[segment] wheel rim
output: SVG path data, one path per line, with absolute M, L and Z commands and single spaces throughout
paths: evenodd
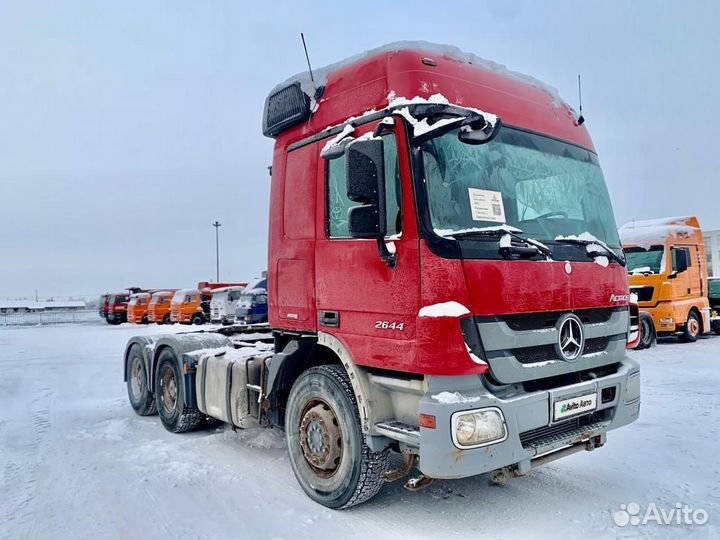
M 328 404 L 321 400 L 313 400 L 307 404 L 301 417 L 300 428 L 300 442 L 304 457 L 306 462 L 317 475 L 324 477 L 330 477 L 337 471 L 342 455 L 342 434 L 336 414 Z
M 132 360 L 130 382 L 132 396 L 134 400 L 139 400 L 142 396 L 145 386 L 141 361 L 136 355 Z
M 697 319 L 693 317 L 691 317 L 689 321 L 689 330 L 691 335 L 693 336 L 697 336 L 699 332 L 699 323 Z
M 175 410 L 177 401 L 177 386 L 174 371 L 170 366 L 164 365 L 161 371 L 160 378 L 161 393 L 160 391 L 160 399 L 163 410 L 168 415 L 172 414 Z

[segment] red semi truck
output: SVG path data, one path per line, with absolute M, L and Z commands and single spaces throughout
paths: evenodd
M 637 420 L 640 408 L 640 368 L 625 352 L 639 337 L 636 306 L 631 306 L 623 255 L 609 197 L 590 136 L 573 111 L 542 83 L 453 49 L 421 44 L 395 44 L 316 73 L 313 82 L 304 74 L 273 89 L 265 103 L 263 133 L 275 139 L 272 169 L 268 269 L 269 327 L 228 327 L 211 332 L 131 338 L 125 350 L 124 365 L 130 403 L 140 416 L 158 413 L 165 428 L 173 432 L 190 431 L 212 417 L 240 427 L 261 426 L 284 429 L 294 475 L 310 498 L 330 508 L 348 508 L 375 496 L 383 483 L 419 470 L 405 485 L 417 490 L 437 478 L 459 478 L 490 472 L 495 481 L 505 481 L 551 460 L 604 445 L 607 432 Z M 402 466 L 388 470 L 390 452 L 402 454 Z

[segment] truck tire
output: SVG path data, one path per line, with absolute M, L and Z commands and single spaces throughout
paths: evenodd
M 128 397 L 131 405 L 135 412 L 141 416 L 147 416 L 157 414 L 157 406 L 154 395 L 149 390 L 146 369 L 141 350 L 139 345 L 135 344 L 129 350 L 126 368 L 126 376 Z
M 389 447 L 380 452 L 374 452 L 367 446 L 361 426 L 356 399 L 347 374 L 340 366 L 324 365 L 307 370 L 299 377 L 291 389 L 287 405 L 285 423 L 286 437 L 292 468 L 301 487 L 311 499 L 329 508 L 339 509 L 352 507 L 368 500 L 378 493 L 384 482 L 384 474 L 388 466 Z
M 173 322 L 171 319 L 170 314 L 166 314 L 163 318 L 162 320 L 162 324 L 166 324 L 170 325 L 174 323 Z
M 204 324 L 205 320 L 204 316 L 201 314 L 194 314 L 192 318 L 191 323 L 194 325 L 200 325 Z
M 637 350 L 647 349 L 653 346 L 656 341 L 656 332 L 653 319 L 649 313 L 641 312 L 640 317 L 641 338 L 636 348 Z
M 688 315 L 686 322 L 679 337 L 679 341 L 686 343 L 695 342 L 700 334 L 702 327 L 699 317 L 695 311 L 691 310 Z
M 177 360 L 172 350 L 166 348 L 160 352 L 155 378 L 155 394 L 157 402 L 157 409 L 163 426 L 169 431 L 175 433 L 187 432 L 198 428 L 201 424 L 205 417 L 199 410 L 187 406 L 184 402 L 184 390 L 180 371 Z
M 141 321 L 141 324 L 145 325 L 149 324 L 149 320 L 147 316 L 144 316 Z

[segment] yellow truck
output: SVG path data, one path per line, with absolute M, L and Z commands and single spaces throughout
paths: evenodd
M 651 316 L 641 317 L 642 335 L 640 349 L 649 346 L 656 336 L 677 335 L 681 342 L 694 342 L 700 335 L 711 332 L 710 309 L 708 297 L 708 269 L 703 236 L 698 219 L 693 216 L 686 216 L 629 222 L 619 230 L 627 262 L 630 289 L 637 297 L 640 309 Z

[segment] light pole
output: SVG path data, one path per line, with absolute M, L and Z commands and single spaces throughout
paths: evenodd
M 219 228 L 221 224 L 218 220 L 211 224 L 216 229 L 216 282 L 220 283 L 219 276 Z

